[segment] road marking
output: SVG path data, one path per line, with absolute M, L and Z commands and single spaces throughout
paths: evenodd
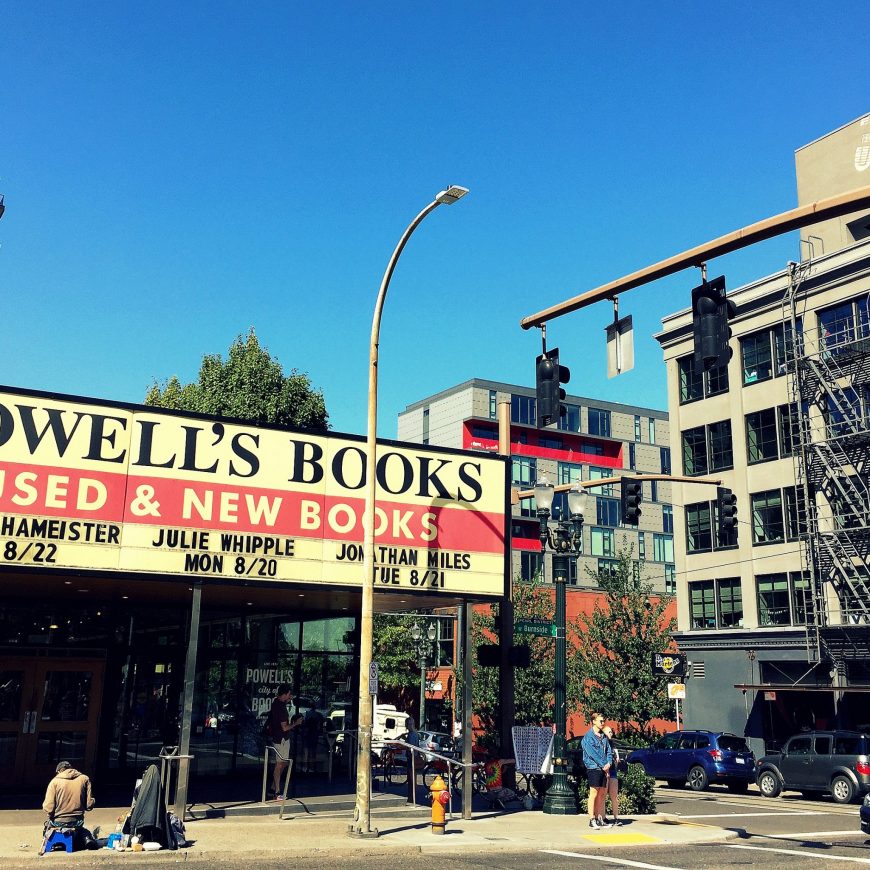
M 705 814 L 685 815 L 679 815 L 679 819 L 697 819 L 712 818 L 735 817 L 757 817 L 774 816 L 778 817 L 791 816 L 826 815 L 826 813 L 819 811 L 783 811 L 777 812 L 742 813 L 738 812 L 732 813 Z
M 867 835 L 860 831 L 850 830 L 836 830 L 832 831 L 810 832 L 800 833 L 756 834 L 752 836 L 779 839 L 808 839 L 814 837 L 847 836 L 860 837 L 867 837 Z
M 870 859 L 846 856 L 841 856 L 821 854 L 815 851 L 802 851 L 787 849 L 734 844 L 723 844 L 728 848 L 762 851 L 803 857 L 813 859 L 820 859 L 836 861 L 844 861 L 863 864 L 870 864 Z
M 595 861 L 604 862 L 608 865 L 619 865 L 628 867 L 641 868 L 644 870 L 680 870 L 680 868 L 669 867 L 665 866 L 633 861 L 626 859 L 620 859 L 605 855 L 592 853 L 588 854 L 567 851 L 555 850 L 541 850 L 542 853 L 552 854 L 567 857 L 597 860 Z
M 602 843 L 609 845 L 643 845 L 660 844 L 664 841 L 657 837 L 641 833 L 621 832 L 613 832 L 609 833 L 601 832 L 582 835 L 591 842 Z

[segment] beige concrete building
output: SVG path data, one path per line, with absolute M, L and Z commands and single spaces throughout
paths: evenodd
M 732 325 L 732 358 L 726 367 L 703 372 L 694 364 L 691 310 L 666 316 L 659 339 L 666 364 L 675 474 L 716 476 L 737 495 L 738 535 L 719 535 L 715 488 L 708 485 L 674 484 L 679 644 L 692 663 L 685 707 L 686 727 L 726 729 L 755 738 L 755 750 L 775 745 L 803 726 L 866 726 L 870 721 L 870 370 L 870 216 L 859 213 L 804 230 L 800 255 L 782 271 L 728 293 L 738 309 Z M 796 151 L 799 196 L 802 204 L 870 183 L 870 116 L 866 116 Z

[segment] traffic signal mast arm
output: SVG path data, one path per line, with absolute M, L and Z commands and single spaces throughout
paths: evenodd
M 850 192 L 814 202 L 770 217 L 649 266 L 522 319 L 519 323 L 523 329 L 541 326 L 551 320 L 601 301 L 615 298 L 618 294 L 692 267 L 697 267 L 711 259 L 785 233 L 857 211 L 870 206 L 870 185 Z
M 554 492 L 566 492 L 576 486 L 586 490 L 616 484 L 621 484 L 623 480 L 636 481 L 666 481 L 682 483 L 714 485 L 719 487 L 723 481 L 719 478 L 715 478 L 691 476 L 680 476 L 661 474 L 641 474 L 639 475 L 622 476 L 586 481 L 580 481 L 569 484 L 560 484 L 553 487 Z M 531 498 L 535 495 L 534 489 L 526 490 L 514 490 L 512 492 L 512 503 L 517 504 L 520 499 Z

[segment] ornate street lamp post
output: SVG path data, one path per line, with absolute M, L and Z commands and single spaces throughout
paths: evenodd
M 415 622 L 410 629 L 412 638 L 415 642 L 418 665 L 420 669 L 420 687 L 419 728 L 426 729 L 425 704 L 426 673 L 436 637 L 436 627 L 433 621 L 429 623 L 425 636 L 419 625 Z
M 543 813 L 561 815 L 578 814 L 576 798 L 567 783 L 567 760 L 565 756 L 566 701 L 566 586 L 568 579 L 568 560 L 582 550 L 583 509 L 586 497 L 585 491 L 577 484 L 568 491 L 568 506 L 571 517 L 570 526 L 562 517 L 553 530 L 548 525 L 554 497 L 554 486 L 543 476 L 535 486 L 535 496 L 540 527 L 540 538 L 542 546 L 542 558 L 548 546 L 553 552 L 552 561 L 553 580 L 556 587 L 556 641 L 554 673 L 555 731 L 552 755 L 553 781 L 544 799 Z

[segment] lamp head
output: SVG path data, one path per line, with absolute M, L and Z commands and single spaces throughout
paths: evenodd
M 411 627 L 410 631 L 412 638 L 415 642 L 420 640 L 422 636 L 422 632 L 419 625 L 415 622 Z
M 568 491 L 567 496 L 569 512 L 572 519 L 579 518 L 582 520 L 584 514 L 584 510 L 587 494 L 585 489 L 576 484 Z
M 535 484 L 534 491 L 537 509 L 539 513 L 545 512 L 549 515 L 551 512 L 555 493 L 553 485 L 545 475 L 542 475 Z
M 435 623 L 430 622 L 428 627 L 427 634 L 429 640 L 434 641 L 437 633 Z
M 441 204 L 453 204 L 466 195 L 469 191 L 468 189 L 460 186 L 452 185 L 445 190 L 438 193 L 434 199 Z

